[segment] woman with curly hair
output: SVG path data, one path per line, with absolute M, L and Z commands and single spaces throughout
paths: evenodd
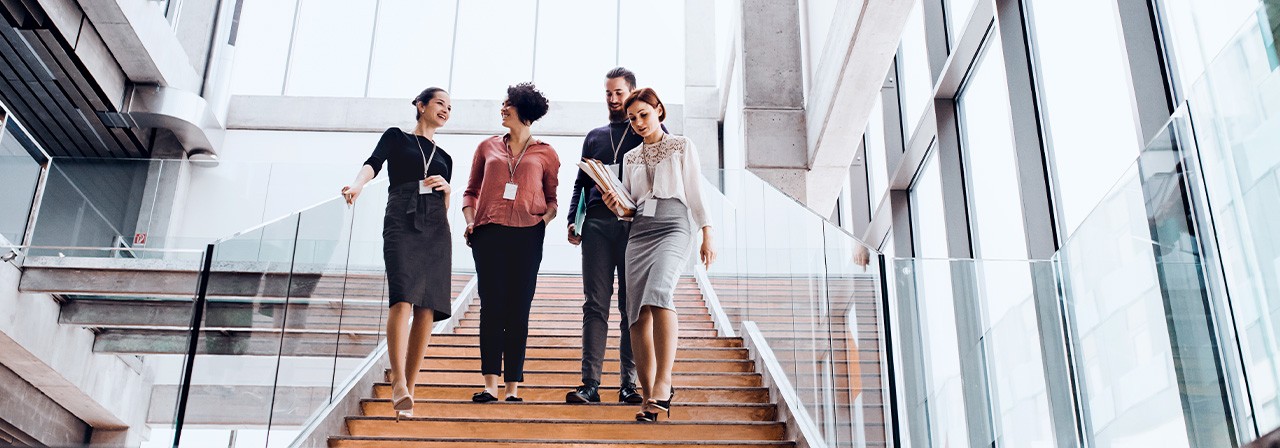
M 518 386 L 522 382 L 531 303 L 535 292 L 538 271 L 542 257 L 546 224 L 556 217 L 559 160 L 555 150 L 549 145 L 532 137 L 530 126 L 548 112 L 548 99 L 531 83 L 522 83 L 509 87 L 500 111 L 502 125 L 509 130 L 505 135 L 491 137 L 479 144 L 474 154 L 469 181 L 463 196 L 463 212 L 467 225 L 464 236 L 471 247 L 475 262 L 481 307 L 480 326 L 481 370 L 486 388 L 472 396 L 474 402 L 495 402 L 499 375 L 505 379 L 505 401 L 519 401 Z

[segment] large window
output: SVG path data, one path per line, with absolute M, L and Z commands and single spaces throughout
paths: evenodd
M 450 64 L 452 60 L 455 10 L 456 0 L 381 0 L 378 8 L 377 27 L 374 33 L 372 57 L 369 68 L 369 83 L 367 96 L 383 98 L 412 98 L 424 89 L 431 86 L 447 88 L 450 81 Z
M 959 40 L 959 36 L 966 25 L 972 11 L 977 0 L 944 0 L 946 7 L 946 16 L 947 28 L 951 44 L 954 48 L 955 42 Z M 983 1 L 992 1 L 990 0 L 980 0 Z
M 374 27 L 375 2 L 352 2 L 341 0 L 306 0 L 302 5 L 292 48 L 292 55 L 286 83 L 285 94 L 297 96 L 326 96 L 355 97 L 364 96 L 365 84 Z
M 1046 120 L 1046 131 L 1051 149 L 1058 207 L 1063 234 L 1070 235 L 1102 199 L 1136 158 L 1141 143 L 1135 117 L 1134 102 L 1124 44 L 1116 17 L 1116 6 L 1113 0 L 1082 0 L 1068 3 L 1052 0 L 1030 0 L 1037 62 L 1037 75 L 1042 94 Z M 1081 33 L 1078 23 L 1092 23 L 1093 32 Z
M 1166 39 L 1175 61 L 1178 84 L 1184 93 L 1201 77 L 1206 67 L 1224 48 L 1247 23 L 1256 19 L 1252 15 L 1264 2 L 1257 0 L 1218 0 L 1210 2 L 1191 0 L 1161 0 Z
M 932 97 L 934 84 L 926 44 L 925 23 L 921 3 L 917 2 L 908 18 L 899 50 L 899 82 L 902 105 L 902 115 L 904 134 L 909 141 Z
M 986 354 L 997 438 L 1010 446 L 1044 446 L 1053 444 L 1034 308 L 1031 264 L 1024 262 L 1027 252 L 1015 147 L 1011 123 L 1010 99 L 999 35 L 993 34 L 960 94 L 958 103 L 972 230 L 976 258 L 986 260 L 974 266 L 982 310 L 983 346 Z
M 619 64 L 636 71 L 640 85 L 656 88 L 668 104 L 684 103 L 684 2 L 676 0 L 647 1 L 549 0 L 383 0 L 352 3 L 338 0 L 246 0 L 240 15 L 231 93 L 241 95 L 280 95 L 333 97 L 409 98 L 431 85 L 447 88 L 455 99 L 502 99 L 507 85 L 532 80 L 554 101 L 601 101 L 605 72 Z
M 867 171 L 869 199 L 871 213 L 875 213 L 876 208 L 884 197 L 888 188 L 888 173 L 889 167 L 886 159 L 885 128 L 882 98 L 878 95 L 875 104 L 872 109 L 867 129 L 864 135 L 865 147 L 864 161 Z

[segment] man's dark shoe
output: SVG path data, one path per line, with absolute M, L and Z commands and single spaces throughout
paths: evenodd
M 581 385 L 575 390 L 566 394 L 566 403 L 596 403 L 600 402 L 600 398 L 597 387 L 595 387 L 588 385 Z
M 619 402 L 622 402 L 634 404 L 640 404 L 643 400 L 642 395 L 638 393 L 632 385 L 623 385 L 619 390 Z

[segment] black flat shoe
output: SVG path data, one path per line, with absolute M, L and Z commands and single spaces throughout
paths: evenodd
M 643 396 L 635 390 L 634 386 L 628 385 L 624 385 L 619 390 L 619 402 L 635 404 L 639 404 L 644 401 Z
M 497 398 L 487 391 L 483 391 L 478 393 L 473 394 L 472 399 L 473 402 L 481 403 L 485 403 L 497 401 L 499 400 Z
M 504 401 L 509 402 L 523 402 L 523 398 L 516 396 L 507 396 Z

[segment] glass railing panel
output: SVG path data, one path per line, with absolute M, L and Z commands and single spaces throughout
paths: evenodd
M 43 156 L 32 140 L 25 134 L 14 120 L 7 120 L 0 136 L 0 178 L 5 180 L 5 193 L 0 196 L 0 209 L 5 211 L 0 217 L 0 252 L 8 252 L 7 248 L 14 248 L 23 244 L 29 223 L 30 214 L 37 192 L 43 168 L 40 162 Z
M 893 259 L 892 277 L 898 294 L 900 321 L 910 323 L 897 329 L 904 334 L 903 340 L 915 342 L 902 348 L 906 361 L 902 366 L 906 380 L 903 387 L 913 390 L 905 391 L 906 407 L 903 412 L 912 420 L 914 426 L 910 432 L 911 443 L 926 446 L 969 446 L 969 439 L 964 402 L 964 385 L 961 379 L 961 364 L 956 315 L 956 302 L 973 292 L 955 280 L 956 270 L 971 267 L 948 260 L 911 259 Z
M 341 292 L 341 313 L 335 336 L 337 359 L 332 377 L 331 398 L 337 399 L 344 381 L 354 373 L 360 360 L 372 353 L 385 337 L 384 331 L 388 310 L 385 267 L 382 256 L 382 219 L 387 193 L 380 185 L 366 189 L 356 204 L 352 206 L 349 232 L 342 237 L 346 239 L 345 283 Z
M 279 324 L 271 326 L 270 330 L 284 328 L 283 336 L 276 359 L 277 365 L 271 402 L 269 426 L 267 430 L 268 446 L 292 441 L 313 412 L 328 404 L 333 394 L 334 376 L 341 364 L 348 371 L 374 348 L 380 332 L 380 307 L 365 307 L 364 312 L 373 316 L 359 316 L 354 302 L 349 316 L 347 312 L 347 299 L 360 299 L 347 294 L 360 291 L 361 282 L 355 281 L 347 276 L 352 208 L 339 200 L 333 200 L 301 212 L 297 216 L 297 238 L 294 244 L 289 284 L 282 309 L 284 314 Z M 344 332 L 348 337 L 345 343 L 340 337 Z M 378 299 L 378 295 L 364 298 Z
M 990 390 L 991 429 L 997 446 L 1055 447 L 1041 348 L 1043 343 L 1038 326 L 1037 299 L 1056 305 L 1056 277 L 1052 261 L 998 260 L 977 260 L 969 271 L 974 272 L 978 287 L 974 288 L 981 319 L 981 352 L 984 356 L 986 377 Z M 1051 297 L 1037 298 L 1037 291 Z
M 1128 440 L 1139 440 L 1159 446 L 1189 446 L 1188 437 L 1172 347 L 1156 257 L 1157 246 L 1151 236 L 1139 167 L 1135 164 L 1096 208 L 1081 224 L 1056 255 L 1062 284 L 1062 301 L 1084 415 L 1083 425 L 1086 439 L 1102 446 Z
M 290 305 L 294 296 L 309 295 L 316 285 L 317 275 L 292 275 L 300 260 L 306 265 L 311 259 L 298 260 L 294 254 L 312 252 L 293 243 L 299 236 L 301 220 L 297 214 L 214 243 L 208 290 L 209 308 L 198 336 L 197 350 L 192 365 L 187 404 L 181 411 L 185 417 L 182 431 L 188 428 L 215 429 L 249 437 L 268 437 L 275 413 L 275 398 L 277 394 L 306 395 L 328 398 L 329 381 L 304 387 L 295 394 L 278 390 L 282 366 L 290 371 L 332 369 L 332 357 L 282 357 L 294 354 L 289 348 L 302 342 L 298 339 L 304 328 L 297 326 L 301 319 L 291 315 Z M 181 446 L 202 446 L 199 439 L 180 432 Z
M 708 273 L 721 305 L 736 329 L 749 320 L 753 322 L 779 362 L 783 373 L 799 399 L 797 404 L 821 432 L 820 436 L 831 446 L 866 446 L 884 443 L 886 435 L 882 366 L 880 362 L 879 269 L 871 260 L 879 257 L 850 235 L 748 171 L 726 170 L 715 176 L 723 185 L 722 196 L 708 186 L 719 260 Z
M 829 339 L 832 370 L 823 387 L 831 396 L 832 408 L 824 419 L 829 445 L 843 447 L 858 447 L 875 446 L 874 442 L 886 440 L 886 382 L 882 380 L 886 374 L 881 341 L 884 335 L 882 301 L 879 277 L 879 257 L 873 256 L 870 250 L 832 223 L 823 222 L 823 256 L 828 320 L 832 323 L 825 335 Z
M 1280 139 L 1280 69 L 1280 58 L 1275 47 L 1276 13 L 1280 6 L 1270 0 L 1240 30 L 1219 56 L 1209 64 L 1202 79 L 1187 94 L 1207 198 L 1206 205 L 1216 233 L 1216 249 L 1224 288 L 1230 295 L 1229 304 L 1222 304 L 1235 326 L 1227 331 L 1239 339 L 1240 361 L 1243 365 L 1237 381 L 1247 384 L 1238 392 L 1240 424 L 1252 433 L 1280 426 L 1280 332 L 1273 310 L 1280 308 L 1280 272 L 1275 267 L 1280 255 L 1280 240 L 1277 236 L 1276 198 L 1280 196 L 1280 154 L 1274 144 Z

